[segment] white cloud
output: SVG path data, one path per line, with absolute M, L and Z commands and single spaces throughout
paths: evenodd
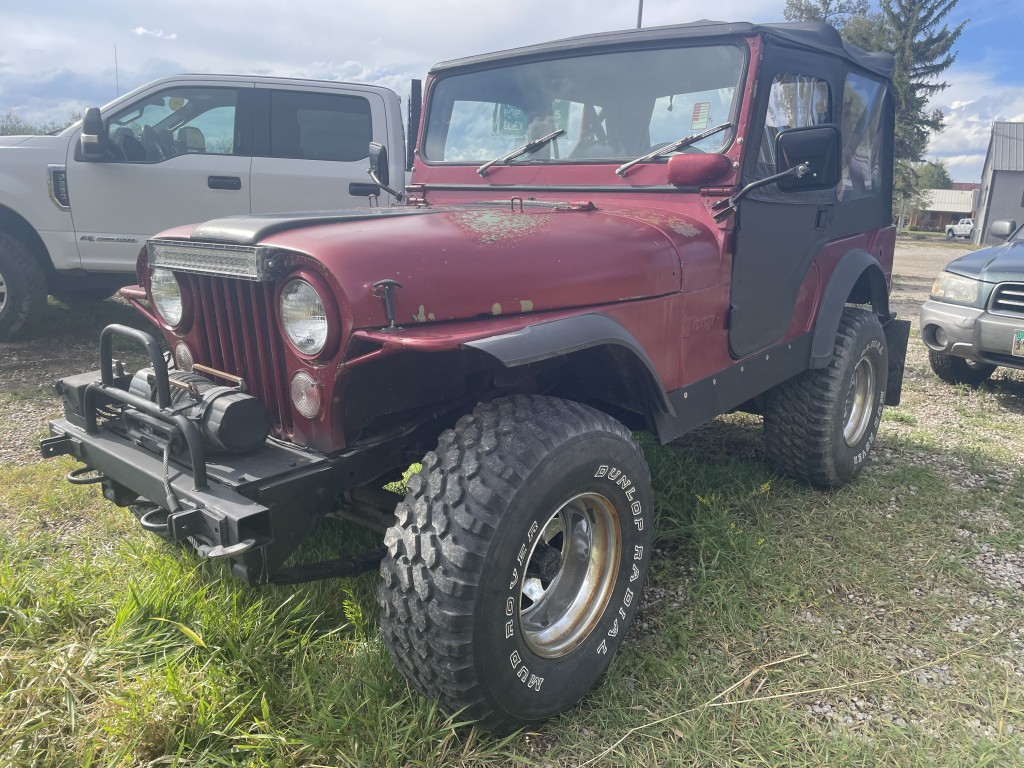
M 1024 87 L 1007 87 L 1000 85 L 993 73 L 987 70 L 955 66 L 943 78 L 952 84 L 933 98 L 930 107 L 942 109 L 945 116 L 945 129 L 930 140 L 928 155 L 929 159 L 939 159 L 947 165 L 954 179 L 960 181 L 979 181 L 994 121 L 1024 121 Z
M 175 33 L 166 34 L 160 29 L 150 29 L 140 26 L 133 30 L 137 36 L 148 36 L 160 39 L 173 40 L 177 39 L 177 34 Z

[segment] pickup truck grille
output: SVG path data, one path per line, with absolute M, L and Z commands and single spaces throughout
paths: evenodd
M 1024 283 L 1004 283 L 997 286 L 993 294 L 991 309 L 993 311 L 1024 315 Z
M 209 361 L 209 366 L 244 377 L 250 393 L 266 405 L 272 420 L 271 432 L 274 436 L 287 439 L 292 431 L 291 409 L 288 401 L 284 343 L 277 327 L 273 283 L 257 282 L 198 274 L 192 276 L 197 292 L 197 309 L 196 326 L 193 332 L 201 349 L 201 358 Z

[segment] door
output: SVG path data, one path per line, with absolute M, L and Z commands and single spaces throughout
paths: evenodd
M 368 193 L 376 190 L 367 173 L 370 141 L 387 144 L 384 100 L 379 94 L 368 92 L 345 93 L 339 89 L 318 89 L 278 87 L 256 89 L 256 123 L 258 128 L 252 168 L 252 209 L 254 213 L 311 210 L 333 210 L 368 206 Z M 380 201 L 382 205 L 390 204 L 390 196 L 383 192 Z
M 818 251 L 831 238 L 830 225 L 837 191 L 784 192 L 774 183 L 756 190 L 739 202 L 730 298 L 729 342 L 733 358 L 743 358 L 781 340 L 789 325 L 797 296 L 805 276 Z M 831 123 L 835 120 L 834 107 L 836 84 L 841 82 L 842 71 L 839 63 L 820 56 L 809 62 L 801 52 L 768 53 L 760 79 L 771 84 L 760 96 L 751 135 L 751 155 L 745 160 L 743 184 L 776 173 L 775 138 L 783 129 Z
M 68 158 L 67 170 L 73 222 L 83 268 L 96 271 L 134 271 L 139 250 L 148 237 L 171 227 L 228 215 L 249 213 L 250 137 L 252 87 L 220 87 L 191 85 L 170 87 L 144 96 L 104 118 L 110 150 L 107 161 L 87 162 L 75 156 Z

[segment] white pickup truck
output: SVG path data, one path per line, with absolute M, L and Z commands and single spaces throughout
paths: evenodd
M 947 239 L 953 239 L 956 237 L 970 238 L 973 230 L 973 219 L 969 218 L 963 218 L 955 224 L 950 224 L 945 227 L 945 232 Z
M 40 311 L 48 293 L 69 300 L 101 299 L 133 279 L 138 252 L 148 237 L 171 226 L 235 214 L 338 209 L 366 206 L 370 195 L 380 195 L 380 205 L 388 205 L 392 198 L 366 175 L 370 141 L 388 146 L 390 179 L 404 180 L 407 161 L 399 96 L 387 88 L 362 84 L 246 76 L 186 75 L 161 79 L 139 88 L 98 109 L 88 110 L 84 119 L 53 136 L 0 136 L 0 339 L 8 338 Z

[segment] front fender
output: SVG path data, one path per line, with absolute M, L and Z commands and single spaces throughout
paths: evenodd
M 509 368 L 563 356 L 590 348 L 608 346 L 624 348 L 642 367 L 650 398 L 655 408 L 675 416 L 675 412 L 660 382 L 653 364 L 640 344 L 627 329 L 611 317 L 596 313 L 589 313 L 529 325 L 519 330 L 464 343 L 463 346 L 479 350 L 493 357 Z

